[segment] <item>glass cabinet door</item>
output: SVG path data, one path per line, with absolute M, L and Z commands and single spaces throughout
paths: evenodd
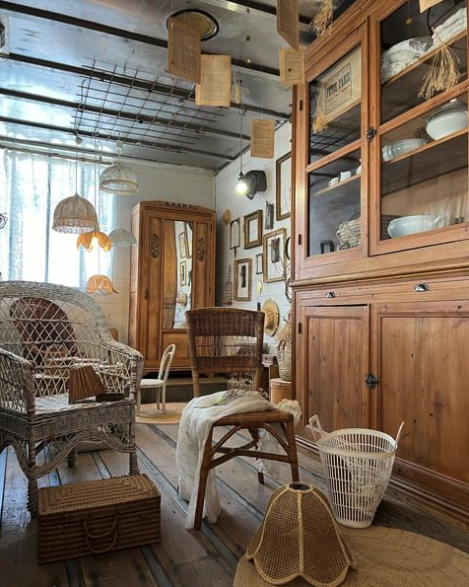
M 467 68 L 467 19 L 466 0 L 443 0 L 421 14 L 418 0 L 410 0 L 380 23 L 381 54 L 380 81 L 380 122 L 376 152 L 378 176 L 375 186 L 379 195 L 379 214 L 374 223 L 376 252 L 384 252 L 457 240 L 458 225 L 468 223 L 468 115 Z
M 309 163 L 307 168 L 308 210 L 308 256 L 328 255 L 351 249 L 359 250 L 361 243 L 361 199 L 362 183 L 361 179 L 362 137 L 362 46 L 358 44 L 341 57 L 332 65 L 310 82 L 309 87 L 310 110 Z

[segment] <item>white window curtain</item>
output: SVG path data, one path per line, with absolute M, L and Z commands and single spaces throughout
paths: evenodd
M 0 270 L 3 280 L 20 280 L 56 283 L 84 289 L 88 278 L 93 274 L 102 273 L 111 277 L 113 252 L 104 252 L 98 247 L 86 253 L 81 246 L 78 252 L 76 245 L 77 235 L 62 234 L 52 230 L 53 215 L 56 204 L 61 200 L 74 194 L 76 190 L 76 165 L 74 161 L 1 149 L 0 154 L 0 211 L 9 217 L 5 228 L 0 230 Z M 104 167 L 93 163 L 78 162 L 78 193 L 92 202 L 97 212 L 101 230 L 107 233 L 115 227 L 115 196 L 99 193 L 99 176 Z

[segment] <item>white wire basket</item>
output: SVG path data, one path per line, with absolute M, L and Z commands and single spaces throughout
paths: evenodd
M 318 416 L 313 416 L 309 421 L 325 472 L 330 502 L 336 521 L 343 525 L 354 528 L 366 528 L 371 525 L 378 506 L 387 488 L 391 474 L 395 455 L 404 425 L 403 421 L 395 438 L 377 430 L 355 428 L 343 429 L 328 433 L 322 429 Z

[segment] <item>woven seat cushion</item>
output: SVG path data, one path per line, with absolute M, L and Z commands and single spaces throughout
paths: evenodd
M 36 398 L 36 414 L 52 414 L 58 412 L 62 412 L 76 410 L 94 409 L 103 408 L 107 403 L 110 407 L 114 407 L 119 403 L 123 402 L 128 403 L 129 400 L 121 400 L 121 402 L 112 401 L 106 402 L 101 401 L 98 403 L 92 400 L 84 401 L 77 403 L 69 404 L 68 394 L 61 394 L 57 395 L 54 395 Z

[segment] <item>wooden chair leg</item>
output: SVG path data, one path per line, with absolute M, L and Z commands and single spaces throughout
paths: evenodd
M 249 431 L 253 440 L 256 442 L 256 450 L 258 449 L 259 435 L 259 429 L 257 428 L 250 428 Z M 264 473 L 259 471 L 258 470 L 257 475 L 259 484 L 265 485 L 264 474 Z
M 293 482 L 299 482 L 298 460 L 298 456 L 296 446 L 296 442 L 293 421 L 286 424 L 285 430 L 285 434 L 288 444 L 288 453 L 291 469 Z
M 67 463 L 69 468 L 74 468 L 74 467 L 76 463 L 78 452 L 77 448 L 75 448 L 68 454 L 67 459 Z
M 205 444 L 203 457 L 199 480 L 196 506 L 194 522 L 194 528 L 196 531 L 200 531 L 202 523 L 206 486 L 212 458 L 212 448 L 213 428 L 212 426 L 209 433 Z

